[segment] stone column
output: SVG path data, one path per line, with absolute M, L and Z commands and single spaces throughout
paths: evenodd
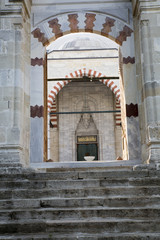
M 0 34 L 1 38 L 0 43 L 0 120 L 0 159 L 13 162 L 17 161 L 21 162 L 25 166 L 27 166 L 29 162 L 29 96 L 29 82 L 30 46 L 30 2 L 23 1 L 16 4 L 14 3 L 2 0 L 1 3 Z
M 144 106 L 145 114 L 146 142 L 148 146 L 148 153 L 149 151 L 148 162 L 154 164 L 160 163 L 160 75 L 160 71 L 157 67 L 159 62 L 160 64 L 160 59 L 155 51 L 156 43 L 159 38 L 158 38 L 151 33 L 151 29 L 150 22 L 152 20 L 146 19 L 141 19 L 140 25 L 141 35 L 141 42 L 142 56 L 142 60 L 141 58 L 143 72 L 142 83 L 142 99 Z M 160 39 L 159 42 L 160 45 Z

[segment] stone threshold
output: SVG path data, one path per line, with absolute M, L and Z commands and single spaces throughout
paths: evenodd
M 65 169 L 71 168 L 69 169 L 78 169 L 99 168 L 122 168 L 133 168 L 133 166 L 141 164 L 141 161 L 139 160 L 113 160 L 111 161 L 96 161 L 88 162 L 90 161 L 84 162 L 50 162 L 32 163 L 31 162 L 30 167 L 37 170 L 57 169 L 61 169 L 62 171 L 63 167 Z

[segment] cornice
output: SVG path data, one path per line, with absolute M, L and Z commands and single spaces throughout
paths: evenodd
M 133 16 L 138 16 L 142 13 L 140 12 L 146 12 L 151 11 L 149 12 L 158 11 L 160 10 L 160 2 L 156 0 L 132 0 L 133 12 Z
M 10 15 L 17 14 L 22 14 L 30 18 L 31 8 L 32 0 L 8 0 L 5 2 L 5 6 L 3 10 L 2 8 L 0 11 L 1 15 L 7 15 L 12 14 Z

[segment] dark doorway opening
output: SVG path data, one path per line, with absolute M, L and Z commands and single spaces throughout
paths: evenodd
M 95 156 L 95 159 L 93 160 L 98 160 L 98 147 L 96 143 L 93 143 L 89 144 L 78 144 L 77 147 L 77 161 L 85 161 L 84 156 Z

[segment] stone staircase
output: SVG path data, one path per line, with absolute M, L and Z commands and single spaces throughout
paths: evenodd
M 121 240 L 160 240 L 160 171 L 152 170 L 139 170 L 133 171 L 132 168 L 125 168 L 83 169 L 54 169 L 53 172 L 46 173 L 20 170 L 20 165 L 16 165 L 6 173 L 1 165 L 0 172 L 0 240 L 14 239 L 19 240 L 44 240 L 48 239 L 61 240 Z

